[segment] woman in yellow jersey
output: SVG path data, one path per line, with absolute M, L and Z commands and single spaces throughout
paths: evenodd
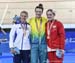
M 43 11 L 43 5 L 42 4 L 38 4 L 40 5 L 36 6 L 35 11 L 35 17 L 31 18 L 29 22 L 29 23 L 31 27 L 31 63 L 38 63 L 38 58 L 39 60 L 39 62 L 42 63 L 46 63 L 47 58 L 47 54 L 46 50 L 47 50 L 45 36 L 45 25 L 46 21 L 47 21 L 45 17 L 42 17 Z

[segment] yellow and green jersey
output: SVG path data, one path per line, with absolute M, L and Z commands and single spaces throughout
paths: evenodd
M 29 23 L 31 27 L 31 42 L 34 43 L 39 43 L 39 39 L 41 43 L 45 43 L 46 42 L 45 39 L 45 24 L 47 21 L 48 20 L 44 17 L 38 19 L 38 18 L 33 17 L 33 19 L 32 17 L 29 21 Z M 36 23 L 37 21 L 37 25 Z M 38 29 L 37 27 L 38 25 Z M 40 23 L 41 23 L 41 24 L 40 25 Z

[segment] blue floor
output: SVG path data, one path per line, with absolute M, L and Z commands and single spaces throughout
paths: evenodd
M 0 56 L 0 63 L 13 63 L 13 57 L 11 53 L 2 53 L 2 56 Z M 73 53 L 74 54 L 70 53 L 65 53 L 64 59 L 63 63 L 75 63 L 75 54 Z

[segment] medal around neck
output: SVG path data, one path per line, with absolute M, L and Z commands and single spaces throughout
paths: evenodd
M 26 25 L 22 24 L 21 26 L 22 26 L 24 36 L 26 36 L 26 29 L 27 31 Z
M 50 30 L 48 30 L 47 33 L 48 34 L 47 39 L 50 39 Z
M 47 35 L 47 39 L 50 39 L 49 35 L 48 37 Z

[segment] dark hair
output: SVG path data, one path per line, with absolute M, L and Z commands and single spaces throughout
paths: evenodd
M 54 17 L 55 16 L 55 12 L 51 9 L 49 9 L 46 11 L 46 15 L 48 11 L 49 13 L 49 11 L 53 13 Z
M 36 5 L 35 12 L 37 8 L 42 9 L 42 13 L 44 9 L 42 4 L 39 4 L 37 7 Z
M 24 13 L 27 15 L 28 18 L 28 12 L 26 11 L 21 11 L 20 16 L 23 12 Z

